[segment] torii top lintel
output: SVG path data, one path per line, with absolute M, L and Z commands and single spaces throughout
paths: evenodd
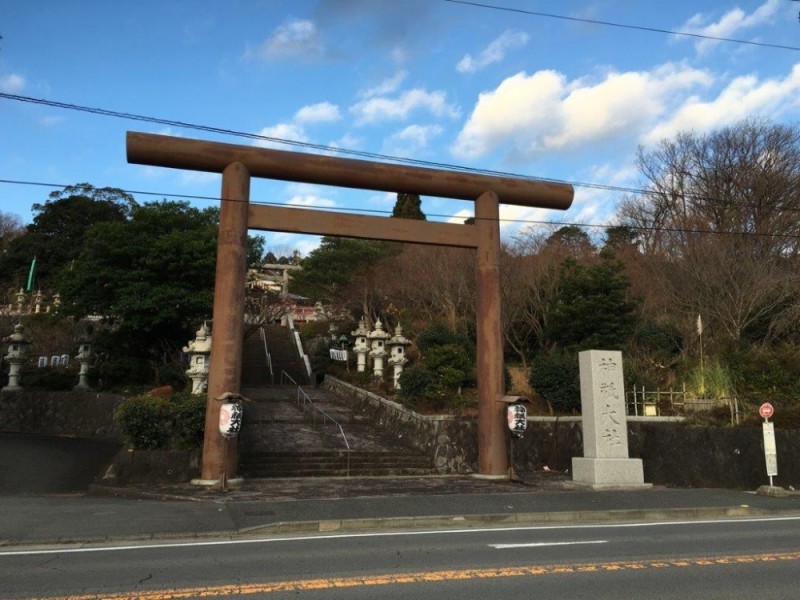
M 467 200 L 474 200 L 487 191 L 495 192 L 503 204 L 566 210 L 572 203 L 574 192 L 572 185 L 546 181 L 451 171 L 302 153 L 134 132 L 127 132 L 127 158 L 129 163 L 219 173 L 235 161 L 243 164 L 254 177 L 381 191 L 414 193 L 422 195 Z

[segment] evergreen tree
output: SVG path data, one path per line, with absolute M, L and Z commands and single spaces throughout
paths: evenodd
M 420 220 L 426 220 L 426 216 L 421 209 L 421 200 L 418 194 L 402 193 L 398 193 L 396 202 L 392 214 L 392 218 L 400 218 Z

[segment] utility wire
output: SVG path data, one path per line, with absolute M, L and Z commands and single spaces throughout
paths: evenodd
M 634 225 L 630 224 L 606 224 L 505 218 L 495 219 L 484 219 L 506 223 L 517 223 L 527 225 L 537 225 L 565 227 L 569 226 L 583 228 L 608 229 L 624 226 L 631 230 L 691 234 L 705 234 L 795 239 L 800 239 L 800 235 L 790 234 L 737 231 L 690 229 L 674 227 Z M 201 200 L 216 201 L 224 200 L 238 202 L 246 202 L 257 205 L 282 207 L 300 210 L 304 208 L 285 203 L 251 200 L 229 199 L 207 196 L 120 189 L 119 191 L 133 195 L 159 196 L 165 198 L 197 199 Z M 0 179 L 0 184 L 5 184 L 61 188 L 70 187 L 62 184 L 4 179 Z M 345 208 L 350 213 L 390 214 L 390 210 L 373 209 Z M 313 207 L 314 210 L 333 212 L 342 212 L 342 207 Z M 458 215 L 429 213 L 429 217 L 452 219 Z M 472 216 L 476 221 L 483 218 Z
M 534 16 L 600 25 L 635 30 L 696 38 L 715 41 L 743 44 L 764 47 L 796 51 L 800 51 L 800 47 L 751 41 L 747 40 L 720 37 L 696 33 L 663 29 L 652 27 L 627 24 L 548 13 L 495 5 L 481 3 L 464 0 L 444 0 L 447 2 L 501 11 L 511 12 Z
M 327 153 L 347 154 L 363 158 L 376 159 L 397 163 L 462 172 L 571 185 L 575 187 L 641 195 L 660 195 L 659 191 L 631 187 L 530 176 L 509 172 L 476 168 L 404 157 L 400 157 L 281 138 L 267 136 L 223 128 L 106 109 L 0 92 L 0 98 L 105 116 L 197 130 L 316 150 Z M 689 192 L 683 194 L 685 198 L 703 201 L 721 202 L 721 200 Z M 728 201 L 730 205 L 755 206 L 751 204 Z

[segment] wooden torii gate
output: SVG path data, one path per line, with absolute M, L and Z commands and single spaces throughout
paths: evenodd
M 213 400 L 225 392 L 240 392 L 246 263 L 247 229 L 361 238 L 476 249 L 477 295 L 478 474 L 487 477 L 506 478 L 509 466 L 505 406 L 499 401 L 503 394 L 503 342 L 501 317 L 499 203 L 566 210 L 573 200 L 573 187 L 566 184 L 382 163 L 140 133 L 127 132 L 127 153 L 128 163 L 221 173 L 222 184 L 213 315 L 213 330 L 201 478 L 210 484 L 220 479 L 225 458 L 223 439 L 218 430 L 220 402 Z M 315 210 L 249 204 L 250 177 L 256 177 L 391 192 L 402 192 L 475 201 L 475 225 L 468 225 L 356 215 Z M 228 454 L 227 477 L 236 475 L 236 447 Z

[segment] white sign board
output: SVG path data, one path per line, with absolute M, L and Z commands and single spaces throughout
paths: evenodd
M 778 472 L 777 461 L 777 453 L 774 430 L 774 424 L 771 422 L 764 422 L 762 425 L 763 430 L 764 446 L 767 474 L 770 477 L 777 476 Z

